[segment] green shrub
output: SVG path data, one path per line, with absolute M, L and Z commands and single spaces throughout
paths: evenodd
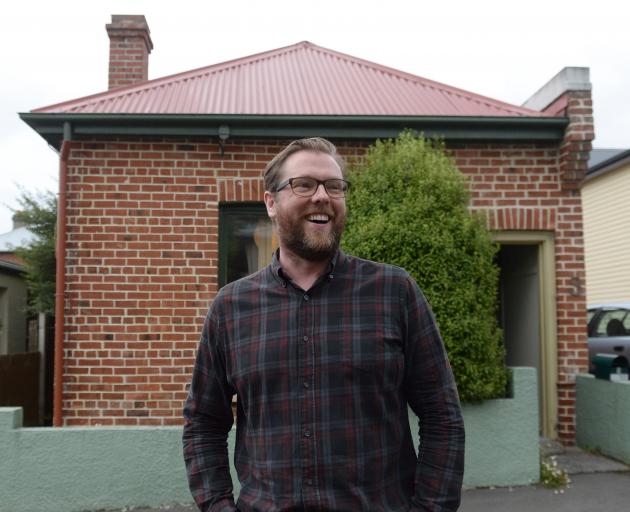
M 507 373 L 504 363 L 504 352 L 496 315 L 498 284 L 498 269 L 493 261 L 498 247 L 493 242 L 480 214 L 471 214 L 467 208 L 469 196 L 465 178 L 445 152 L 443 144 L 405 133 L 395 140 L 378 141 L 368 150 L 365 160 L 348 171 L 352 189 L 347 199 L 348 217 L 343 246 L 348 253 L 377 261 L 391 263 L 405 268 L 416 280 L 432 306 L 449 355 L 462 401 L 469 402 L 505 396 Z
M 36 193 L 35 194 L 22 190 L 18 202 L 20 206 L 19 216 L 27 228 L 36 235 L 36 238 L 23 247 L 17 248 L 16 253 L 24 262 L 26 270 L 26 280 L 28 291 L 28 309 L 31 314 L 36 314 L 42 312 L 54 314 L 55 304 L 56 264 L 55 249 L 57 210 L 57 197 L 52 192 Z

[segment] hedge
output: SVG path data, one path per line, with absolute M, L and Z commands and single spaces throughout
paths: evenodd
M 471 402 L 505 396 L 508 375 L 504 360 L 504 350 L 496 313 L 499 270 L 495 263 L 497 249 L 481 215 L 468 210 L 469 194 L 465 178 L 445 151 L 444 144 L 404 133 L 395 140 L 378 141 L 370 147 L 363 161 L 350 167 L 348 175 L 353 187 L 347 199 L 348 217 L 343 243 L 344 250 L 357 256 L 400 266 L 406 269 L 418 283 L 431 305 L 444 340 L 462 401 Z

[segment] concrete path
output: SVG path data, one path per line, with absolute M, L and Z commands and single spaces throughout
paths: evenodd
M 592 473 L 573 475 L 569 487 L 561 491 L 556 491 L 539 486 L 533 486 L 513 488 L 482 489 L 466 491 L 465 490 L 459 512 L 481 512 L 498 511 L 521 512 L 601 512 L 627 510 L 630 503 L 630 471 L 619 473 Z
M 630 467 L 611 459 L 587 452 L 575 447 L 567 448 L 541 445 L 541 450 L 544 455 L 554 455 L 559 466 L 565 469 L 569 475 L 571 482 L 567 488 L 562 490 L 548 489 L 540 485 L 489 489 L 473 489 L 464 491 L 459 512 L 479 512 L 498 511 L 521 512 L 602 512 L 628 510 L 630 506 Z

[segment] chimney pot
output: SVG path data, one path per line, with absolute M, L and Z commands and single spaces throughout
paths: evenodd
M 148 80 L 148 58 L 153 46 L 148 25 L 144 15 L 112 15 L 111 23 L 105 26 L 110 40 L 110 50 L 108 84 L 108 89 L 112 89 Z

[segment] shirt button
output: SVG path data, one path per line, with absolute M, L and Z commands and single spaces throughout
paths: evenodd
M 309 388 L 309 384 L 308 382 L 304 382 L 303 385 L 303 387 L 308 389 Z
M 308 342 L 309 341 L 309 337 L 305 335 L 304 337 L 303 335 L 303 340 L 304 342 Z
M 309 295 L 307 294 L 306 293 L 303 297 L 304 300 L 307 301 L 310 299 Z
M 306 484 L 310 486 L 313 485 L 313 480 L 309 478 L 310 479 L 306 479 Z
M 309 429 L 305 429 L 307 430 L 304 430 L 304 437 L 309 438 L 311 435 L 311 431 Z
M 334 277 L 334 275 L 333 274 L 329 274 L 329 276 L 328 276 L 331 281 Z

